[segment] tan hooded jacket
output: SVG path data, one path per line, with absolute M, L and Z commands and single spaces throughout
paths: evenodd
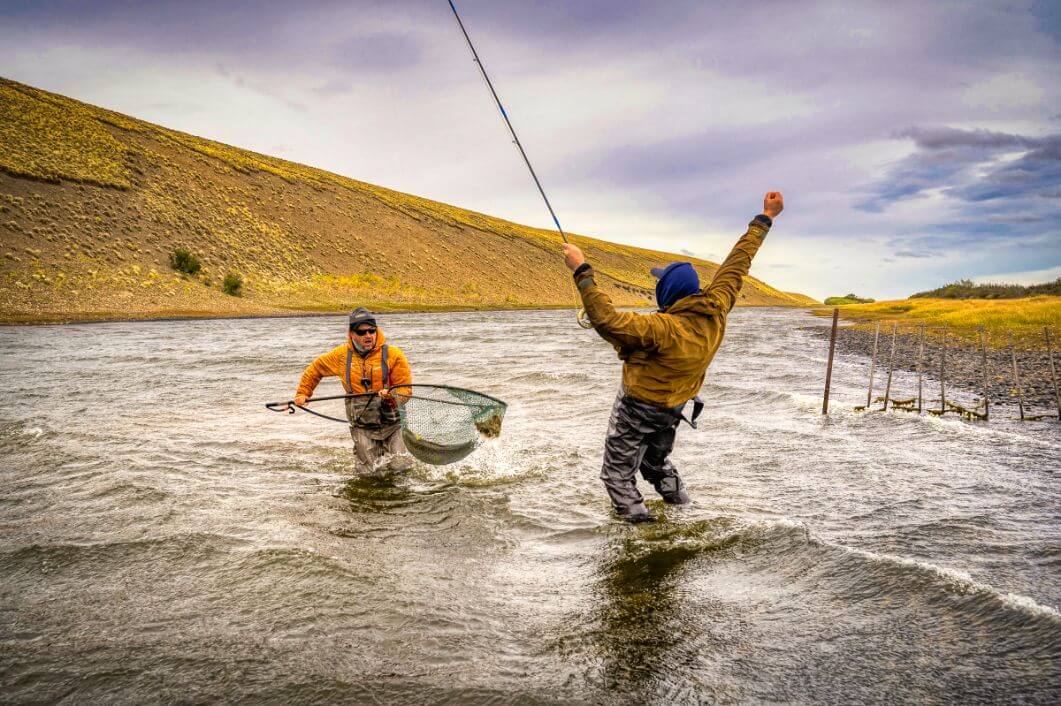
M 622 387 L 626 394 L 642 401 L 668 408 L 675 408 L 693 398 L 702 386 L 707 368 L 722 342 L 728 314 L 733 307 L 753 259 L 769 229 L 767 223 L 757 218 L 750 223 L 748 231 L 742 236 L 708 285 L 698 293 L 680 299 L 663 312 L 647 314 L 617 311 L 609 298 L 594 282 L 592 267 L 578 272 L 576 278 L 584 307 L 598 334 L 614 346 L 623 362 Z

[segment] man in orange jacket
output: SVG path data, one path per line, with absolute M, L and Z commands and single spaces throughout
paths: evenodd
M 402 439 L 397 397 L 392 394 L 392 388 L 412 384 L 412 378 L 407 359 L 399 347 L 389 345 L 373 314 L 363 307 L 350 313 L 347 342 L 318 357 L 304 370 L 293 401 L 298 405 L 305 405 L 323 376 L 338 376 L 348 394 L 378 392 L 370 397 L 355 397 L 346 399 L 346 410 L 356 458 L 356 472 L 362 474 L 383 471 L 405 470 L 411 465 Z
M 636 485 L 636 472 L 640 472 L 668 504 L 684 504 L 691 501 L 677 470 L 669 458 L 685 406 L 699 392 L 709 365 L 722 342 L 729 313 L 734 306 L 752 260 L 784 205 L 781 192 L 768 192 L 764 199 L 763 213 L 755 217 L 707 286 L 701 289 L 696 271 L 689 262 L 676 262 L 652 271 L 657 280 L 656 298 L 659 311 L 648 314 L 617 311 L 605 292 L 595 284 L 594 272 L 577 246 L 563 244 L 564 260 L 574 274 L 584 308 L 597 333 L 614 347 L 623 363 L 622 384 L 609 421 L 601 477 L 617 514 L 632 523 L 653 520 Z M 697 398 L 689 424 L 693 426 L 702 404 Z

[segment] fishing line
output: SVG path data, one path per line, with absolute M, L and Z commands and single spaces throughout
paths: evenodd
M 529 159 L 521 143 L 505 109 L 494 87 L 462 21 L 453 0 L 448 0 L 450 6 L 456 20 L 495 102 L 529 171 L 561 237 L 564 243 L 570 243 L 568 237 L 560 224 L 555 212 Z M 578 324 L 584 328 L 591 328 L 592 325 L 584 309 L 580 309 L 577 314 Z

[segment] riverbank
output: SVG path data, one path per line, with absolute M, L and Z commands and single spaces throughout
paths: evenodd
M 336 316 L 347 314 L 354 306 L 344 308 L 315 308 L 299 309 L 272 307 L 259 307 L 248 312 L 184 310 L 114 311 L 93 311 L 68 314 L 49 312 L 20 315 L 0 314 L 0 326 L 66 325 L 73 324 L 130 322 L 135 321 L 147 322 L 219 320 L 275 319 Z M 570 309 L 574 315 L 575 307 L 560 305 L 516 306 L 506 307 L 478 307 L 455 305 L 408 307 L 380 305 L 369 302 L 367 308 L 378 314 L 410 314 L 503 311 L 542 311 Z
M 898 323 L 900 327 L 915 328 L 923 323 L 927 327 L 926 335 L 938 337 L 945 326 L 950 336 L 977 345 L 981 327 L 991 342 L 1001 345 L 1011 333 L 1017 348 L 1044 349 L 1043 327 L 1049 327 L 1056 335 L 1061 329 L 1061 297 L 1046 295 L 1016 299 L 935 299 L 923 298 L 885 301 L 866 304 L 851 304 L 838 307 L 842 319 L 856 322 L 857 327 L 872 330 L 873 323 L 878 322 L 889 329 L 892 323 Z M 815 309 L 814 314 L 822 316 L 831 316 L 833 307 Z
M 1015 349 L 1026 411 L 1031 414 L 1057 414 L 1057 406 L 1051 374 L 1049 357 L 1045 349 Z M 948 335 L 946 355 L 946 381 L 948 390 L 961 391 L 980 402 L 984 385 L 982 357 L 978 344 Z M 1012 359 L 1008 346 L 998 345 L 989 336 L 987 350 L 987 384 L 991 405 L 1017 405 L 1017 386 L 1014 379 Z M 837 353 L 872 357 L 874 346 L 874 329 L 844 325 L 837 330 Z M 925 337 L 922 368 L 925 374 L 924 398 L 938 400 L 942 343 L 941 337 Z M 919 332 L 902 330 L 896 334 L 895 370 L 917 372 Z M 884 394 L 884 382 L 891 360 L 891 327 L 882 325 L 877 354 L 876 394 Z M 830 328 L 815 328 L 810 330 L 828 346 Z M 892 398 L 916 395 L 916 390 L 892 390 Z M 1057 373 L 1061 376 L 1061 361 L 1055 344 L 1054 363 Z

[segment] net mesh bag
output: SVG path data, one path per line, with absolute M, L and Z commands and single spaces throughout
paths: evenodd
M 422 462 L 434 465 L 447 465 L 463 459 L 475 450 L 483 440 L 500 436 L 502 422 L 507 405 L 503 401 L 471 390 L 445 386 L 412 385 L 393 388 L 392 392 L 398 401 L 403 440 L 409 452 Z

